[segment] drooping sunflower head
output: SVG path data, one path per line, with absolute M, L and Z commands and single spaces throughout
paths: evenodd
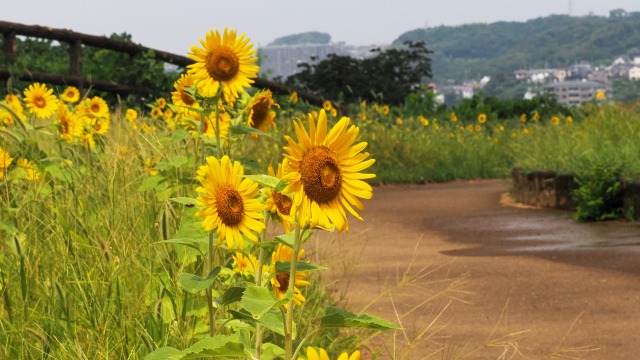
M 57 98 L 53 93 L 53 89 L 48 89 L 46 85 L 38 83 L 34 83 L 24 90 L 24 100 L 28 109 L 32 113 L 34 113 L 37 118 L 48 118 L 55 113 L 58 107 L 59 100 Z
M 235 100 L 244 89 L 250 87 L 260 68 L 255 64 L 258 59 L 250 41 L 244 33 L 238 36 L 236 30 L 226 28 L 222 34 L 217 30 L 210 30 L 206 35 L 205 39 L 200 39 L 201 47 L 191 45 L 191 52 L 188 56 L 196 62 L 188 66 L 188 73 L 192 76 L 199 91 L 204 97 L 212 97 L 216 95 L 220 87 L 223 86 L 223 92 L 227 100 Z
M 229 249 L 239 248 L 244 249 L 243 235 L 254 242 L 258 241 L 257 233 L 262 232 L 265 228 L 261 212 L 264 207 L 256 197 L 259 191 L 257 182 L 243 178 L 244 170 L 240 162 L 232 162 L 226 154 L 220 161 L 214 157 L 207 157 L 205 165 L 201 166 L 197 172 L 197 179 L 202 186 L 195 189 L 200 194 L 197 199 L 198 205 L 203 207 L 195 215 L 204 219 L 202 225 L 206 231 L 216 231 L 218 235 L 218 247 L 226 240 L 226 244 Z
M 0 108 L 0 126 L 11 126 L 14 122 L 14 120 L 13 115 L 6 110 L 2 108 Z
M 271 263 L 271 273 L 275 275 L 271 278 L 271 283 L 275 294 L 278 299 L 283 299 L 292 282 L 289 272 L 277 272 L 276 267 L 277 262 L 291 262 L 293 259 L 293 249 L 280 243 L 272 254 Z M 293 283 L 294 303 L 300 305 L 306 301 L 306 298 L 302 294 L 299 287 L 311 285 L 309 281 L 305 280 L 308 275 L 308 271 L 297 271 Z M 304 250 L 300 250 L 298 253 L 298 262 L 304 257 Z
M 256 94 L 249 105 L 249 115 L 247 121 L 247 125 L 259 130 L 265 133 L 270 128 L 275 126 L 274 117 L 275 119 L 276 113 L 270 108 L 273 106 L 279 107 L 279 105 L 274 101 L 270 90 L 266 90 Z
M 267 188 L 265 191 L 266 199 L 265 203 L 267 211 L 268 211 L 278 219 L 282 224 L 285 232 L 289 232 L 292 224 L 295 220 L 291 212 L 291 208 L 293 203 L 291 197 L 290 197 L 271 188 Z M 282 180 L 288 166 L 288 160 L 285 158 L 282 163 L 278 164 L 277 171 L 274 171 L 270 165 L 268 169 L 268 175 Z
M 0 148 L 0 179 L 4 178 L 5 173 L 10 164 L 12 163 L 13 159 L 8 152 L 6 152 L 1 146 Z
M 178 111 L 181 113 L 187 113 L 194 112 L 188 108 L 198 109 L 200 107 L 199 104 L 188 91 L 185 90 L 185 88 L 194 87 L 194 80 L 192 76 L 188 74 L 182 74 L 178 80 L 174 84 L 175 91 L 172 92 L 172 101 L 174 105 L 178 107 Z
M 80 97 L 80 92 L 77 87 L 72 86 L 68 86 L 63 92 L 60 96 L 61 100 L 68 103 L 75 103 L 79 101 Z
M 216 125 L 215 114 L 211 114 L 210 116 L 204 116 L 203 135 L 209 138 L 215 139 L 217 130 Z M 226 112 L 219 112 L 220 138 L 224 139 L 228 137 L 231 125 L 231 115 Z M 201 115 L 194 116 L 194 118 L 189 121 L 183 121 L 186 127 L 190 134 L 195 135 L 199 133 L 200 120 L 195 119 L 201 119 Z
M 241 252 L 236 252 L 232 255 L 233 263 L 233 269 L 235 273 L 240 274 L 250 275 L 254 275 L 258 267 L 259 262 L 256 256 L 250 253 L 245 255 Z
M 16 164 L 18 169 L 24 172 L 27 180 L 32 181 L 36 181 L 41 179 L 41 174 L 36 165 L 31 161 L 30 161 L 25 158 L 20 158 Z
M 348 230 L 348 224 L 345 209 L 357 218 L 362 219 L 355 209 L 363 210 L 363 205 L 358 198 L 368 199 L 372 197 L 372 187 L 362 180 L 375 177 L 374 174 L 360 173 L 376 161 L 368 158 L 370 153 L 362 152 L 368 144 L 365 142 L 353 144 L 359 133 L 359 128 L 350 124 L 350 118 L 342 117 L 331 130 L 327 133 L 327 121 L 325 111 L 321 110 L 316 121 L 310 116 L 308 133 L 300 120 L 294 123 L 298 143 L 288 136 L 285 157 L 289 160 L 288 173 L 282 177 L 289 183 L 282 193 L 295 193 L 291 210 L 293 215 L 297 213 L 300 225 L 304 226 L 329 228 L 333 226 L 339 231 Z

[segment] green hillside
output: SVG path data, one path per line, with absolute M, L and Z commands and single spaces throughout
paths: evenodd
M 575 17 L 563 15 L 554 15 L 522 22 L 499 22 L 488 24 L 471 24 L 459 26 L 442 26 L 433 28 L 412 30 L 403 34 L 394 41 L 393 46 L 401 45 L 405 41 L 425 41 L 428 48 L 434 52 L 432 56 L 432 67 L 435 81 L 453 80 L 478 79 L 485 75 L 492 75 L 498 72 L 508 72 L 524 68 L 561 67 L 585 60 L 597 64 L 609 64 L 616 56 L 626 54 L 635 48 L 640 47 L 640 12 L 624 13 L 613 11 L 610 17 L 593 16 Z

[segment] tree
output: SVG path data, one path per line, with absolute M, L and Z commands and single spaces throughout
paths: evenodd
M 424 42 L 412 42 L 408 41 L 403 48 L 393 48 L 385 51 L 373 50 L 379 54 L 370 58 L 360 60 L 345 56 L 331 55 L 326 59 L 315 65 L 302 64 L 303 71 L 287 78 L 287 85 L 296 88 L 308 91 L 330 99 L 337 99 L 348 102 L 353 102 L 361 100 L 382 101 L 389 104 L 401 104 L 411 91 L 418 88 L 425 77 L 431 77 L 431 65 L 430 52 Z

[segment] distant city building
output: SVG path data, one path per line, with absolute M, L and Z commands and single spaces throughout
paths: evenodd
M 544 91 L 554 95 L 560 104 L 571 106 L 577 106 L 584 102 L 594 99 L 599 92 L 607 94 L 608 90 L 606 85 L 602 83 L 593 81 L 563 81 L 565 82 L 560 82 L 549 84 L 543 87 Z
M 628 76 L 629 80 L 636 80 L 640 79 L 640 66 L 635 66 L 628 70 Z
M 269 78 L 280 77 L 284 79 L 303 70 L 299 65 L 303 63 L 311 64 L 316 64 L 326 59 L 331 54 L 335 54 L 341 56 L 349 56 L 358 59 L 362 59 L 376 55 L 370 50 L 383 48 L 387 46 L 351 46 L 339 41 L 339 43 L 321 44 L 307 44 L 267 46 L 259 49 L 261 73 Z

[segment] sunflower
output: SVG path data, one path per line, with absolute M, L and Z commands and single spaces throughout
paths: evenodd
M 145 159 L 144 164 L 145 171 L 151 176 L 157 176 L 159 172 L 157 168 L 157 165 L 160 161 L 161 160 L 159 156 L 155 156 L 150 158 Z
M 382 113 L 385 115 L 389 114 L 390 109 L 388 105 L 384 105 L 382 109 Z
M 279 242 L 277 249 L 272 253 L 271 264 L 271 270 L 274 275 L 271 279 L 271 283 L 275 294 L 278 299 L 282 299 L 289 288 L 290 282 L 290 272 L 276 272 L 276 262 L 291 262 L 293 259 L 293 249 Z M 306 299 L 302 294 L 298 287 L 309 286 L 311 282 L 304 280 L 308 275 L 308 271 L 296 271 L 293 291 L 294 293 L 294 303 L 300 305 L 306 301 Z M 304 254 L 304 250 L 302 248 L 298 253 L 298 261 L 300 261 Z
M 20 99 L 18 95 L 12 94 L 6 94 L 5 98 L 10 108 L 17 114 L 20 119 L 24 121 L 26 118 L 22 104 Z
M 225 29 L 223 35 L 217 30 L 209 30 L 204 40 L 200 39 L 201 48 L 197 46 L 191 46 L 189 57 L 196 62 L 188 66 L 188 73 L 193 76 L 197 87 L 203 96 L 212 97 L 216 95 L 222 84 L 225 100 L 235 100 L 245 87 L 250 87 L 260 68 L 255 64 L 258 59 L 255 55 L 256 51 L 252 47 L 250 40 L 243 34 L 238 37 L 235 29 Z
M 7 127 L 12 125 L 14 121 L 13 115 L 4 109 L 4 108 L 0 108 L 0 126 L 5 125 L 3 126 L 8 126 Z
M 224 112 L 219 112 L 220 132 L 220 138 L 227 138 L 230 130 L 231 122 L 231 117 L 228 113 Z M 216 137 L 216 122 L 214 118 L 208 116 L 204 118 L 204 122 L 203 135 L 210 138 L 215 139 Z M 192 123 L 187 125 L 187 129 L 188 128 L 191 135 L 195 135 L 199 134 L 200 120 L 195 120 L 197 121 L 197 125 Z M 215 113 L 211 115 L 215 117 Z M 199 119 L 200 116 L 196 117 Z
M 295 91 L 293 91 L 290 96 L 289 101 L 294 104 L 295 104 L 299 101 L 298 97 L 298 93 Z
M 523 113 L 522 115 L 521 113 L 520 119 L 522 123 L 526 123 L 527 121 L 527 114 Z
M 486 123 L 487 119 L 486 115 L 482 113 L 478 115 L 478 123 L 482 124 Z
M 160 117 L 163 116 L 163 112 L 160 108 L 156 106 L 157 107 L 153 107 L 151 111 L 151 115 L 152 119 L 156 120 Z
M 38 118 L 47 118 L 54 114 L 58 107 L 59 100 L 53 94 L 53 90 L 46 87 L 46 85 L 38 83 L 34 83 L 24 90 L 24 100 L 28 109 Z
M 322 106 L 325 111 L 330 111 L 333 107 L 331 101 L 327 100 L 326 99 L 323 103 L 323 106 Z
M 338 231 L 348 230 L 348 222 L 346 217 L 345 208 L 358 219 L 362 219 L 354 209 L 362 210 L 363 206 L 359 198 L 370 199 L 372 195 L 372 187 L 361 180 L 375 177 L 375 174 L 365 174 L 359 172 L 371 166 L 375 160 L 367 159 L 370 153 L 362 153 L 367 144 L 365 141 L 352 146 L 359 133 L 359 128 L 350 124 L 350 119 L 344 116 L 327 134 L 327 121 L 325 111 L 321 110 L 316 124 L 313 118 L 309 118 L 309 134 L 300 121 L 294 122 L 295 129 L 299 143 L 294 142 L 290 137 L 286 136 L 288 144 L 284 149 L 289 162 L 288 173 L 282 177 L 289 183 L 282 193 L 295 193 L 292 208 L 293 215 L 299 211 L 299 224 L 305 226 L 329 228 L 333 223 Z
M 558 125 L 560 124 L 560 120 L 558 116 L 553 116 L 552 118 L 551 116 L 550 122 L 554 125 Z
M 452 112 L 450 116 L 451 121 L 453 122 L 457 122 L 458 120 L 458 118 L 455 112 Z
M 137 118 L 138 116 L 138 114 L 136 110 L 131 108 L 127 108 L 125 116 L 126 120 L 133 124 Z
M 402 118 L 398 117 L 396 120 L 396 124 L 398 125 L 402 125 L 404 124 L 404 120 Z
M 105 100 L 95 95 L 92 99 L 86 99 L 75 107 L 76 112 L 96 118 L 103 118 L 110 119 L 110 114 L 108 106 Z
M 18 168 L 22 169 L 25 171 L 27 180 L 34 181 L 41 179 L 41 174 L 40 172 L 34 164 L 30 161 L 24 158 L 22 158 L 18 160 L 16 164 Z
M 161 97 L 156 100 L 156 103 L 157 107 L 163 110 L 164 110 L 165 106 L 166 108 L 167 103 L 165 98 Z
M 75 103 L 79 101 L 80 97 L 80 94 L 79 89 L 73 86 L 68 86 L 63 92 L 60 96 L 61 100 L 68 103 Z
M 279 219 L 283 226 L 284 229 L 287 234 L 290 230 L 290 224 L 294 222 L 295 220 L 291 213 L 292 201 L 290 197 L 271 188 L 265 189 L 266 200 L 265 204 L 268 211 Z M 270 165 L 268 168 L 268 175 L 282 180 L 288 166 L 288 159 L 285 158 L 282 163 L 278 165 L 276 173 Z
M 233 269 L 235 273 L 239 274 L 254 275 L 257 268 L 259 264 L 257 257 L 252 254 L 245 256 L 240 252 L 236 252 L 232 255 L 233 263 L 234 261 Z
M 271 110 L 272 105 L 278 107 L 280 106 L 273 100 L 271 90 L 267 90 L 257 94 L 250 105 L 250 109 L 248 118 L 247 125 L 263 132 L 265 132 L 270 128 L 275 126 L 274 119 L 276 115 L 275 111 Z
M 83 123 L 81 119 L 79 119 L 77 114 L 69 111 L 65 105 L 61 103 L 59 106 L 57 115 L 58 129 L 60 135 L 63 139 L 69 143 L 72 143 L 74 139 L 81 136 L 83 131 Z
M 0 180 L 4 177 L 6 170 L 9 166 L 12 163 L 13 159 L 8 152 L 6 152 L 1 146 L 0 148 Z
M 176 90 L 172 92 L 172 101 L 174 105 L 178 107 L 178 111 L 182 113 L 189 113 L 193 111 L 187 108 L 193 108 L 198 109 L 199 105 L 197 101 L 185 90 L 186 87 L 190 87 L 194 86 L 194 80 L 192 76 L 188 74 L 182 74 L 178 80 L 174 83 L 174 87 Z
M 327 353 L 324 349 L 320 348 L 317 352 L 313 347 L 309 346 L 307 349 L 307 360 L 330 360 L 330 359 Z M 339 356 L 337 360 L 360 360 L 360 352 L 357 350 L 350 355 L 346 352 L 344 352 Z M 305 359 L 299 358 L 297 360 L 303 360 Z
M 203 185 L 195 190 L 201 194 L 197 199 L 199 206 L 205 206 L 195 215 L 204 219 L 202 225 L 206 231 L 217 230 L 219 247 L 225 240 L 229 249 L 237 248 L 244 249 L 243 235 L 253 241 L 258 242 L 256 234 L 262 232 L 265 228 L 265 224 L 261 221 L 263 206 L 256 197 L 258 193 L 258 183 L 248 179 L 243 179 L 244 170 L 240 162 L 232 162 L 226 154 L 220 161 L 214 157 L 206 157 L 207 164 L 200 167 L 197 173 L 197 180 Z

